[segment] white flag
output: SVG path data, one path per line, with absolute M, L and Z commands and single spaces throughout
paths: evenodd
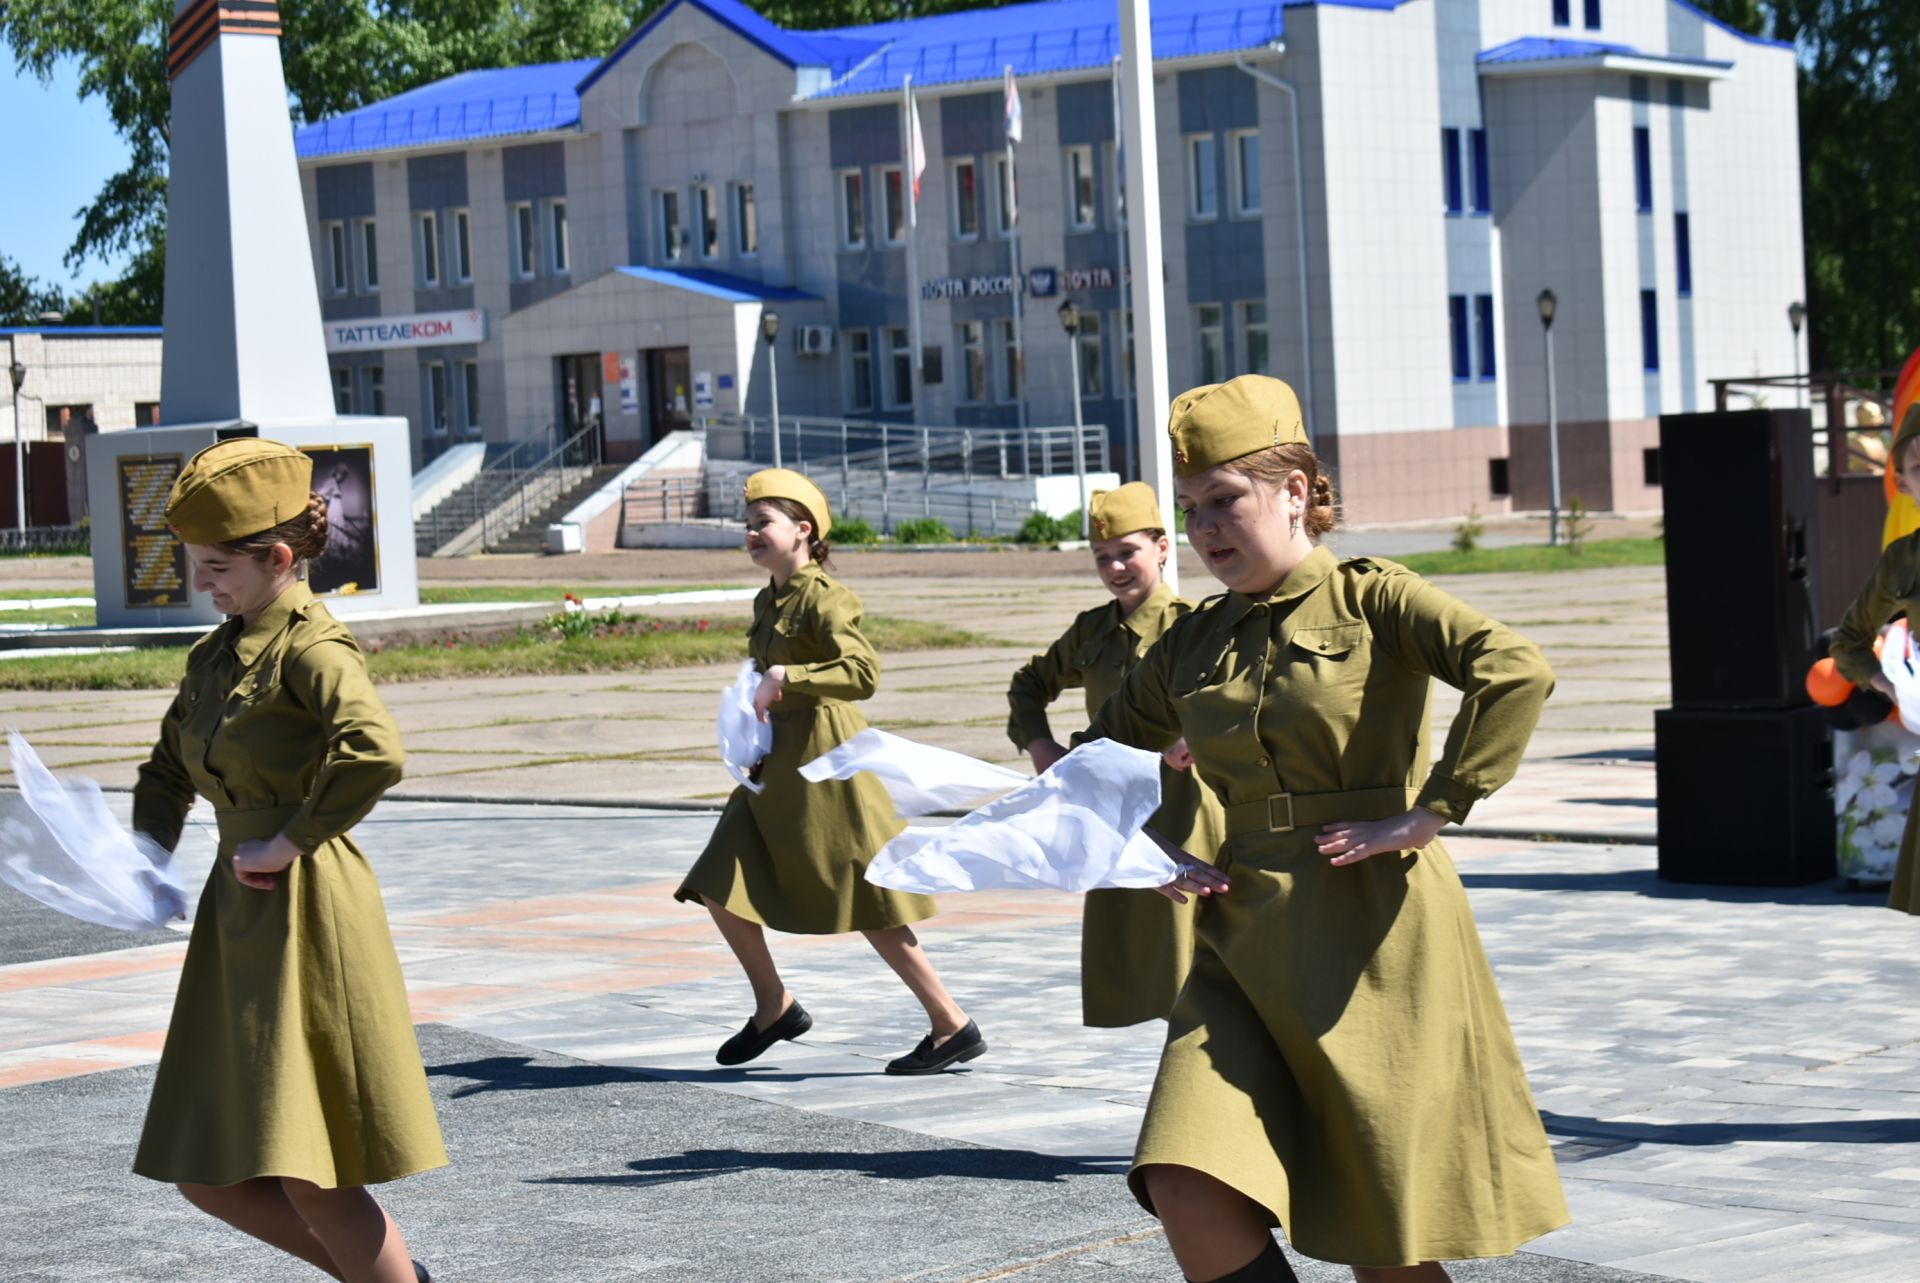
M 911 176 L 912 199 L 916 209 L 920 198 L 921 177 L 926 167 L 926 150 L 917 105 L 917 98 L 909 87 L 907 91 L 909 122 L 909 151 L 908 164 Z
M 1018 143 L 1022 141 L 1022 109 L 1016 86 L 1012 67 L 1009 63 L 1005 68 L 1004 79 L 1005 109 L 1005 132 L 1009 142 Z

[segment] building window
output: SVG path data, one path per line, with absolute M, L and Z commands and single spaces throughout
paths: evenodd
M 512 274 L 515 279 L 521 280 L 532 279 L 536 270 L 536 231 L 532 207 L 530 203 L 517 203 L 510 208 L 510 225 L 512 232 Z
M 963 404 L 977 404 L 986 402 L 988 394 L 988 374 L 984 323 L 978 321 L 962 322 L 957 328 L 959 349 L 962 357 L 959 397 Z
M 887 394 L 889 408 L 899 409 L 910 408 L 913 403 L 913 366 L 910 330 L 906 327 L 890 327 L 885 330 L 888 362 Z
M 1469 131 L 1469 136 L 1473 201 L 1472 212 L 1476 215 L 1489 215 L 1491 211 L 1491 188 L 1487 134 L 1484 128 L 1476 128 Z
M 898 166 L 883 166 L 877 168 L 878 180 L 882 190 L 883 210 L 882 240 L 884 245 L 897 246 L 905 241 L 907 213 L 901 170 Z
M 1510 480 L 1510 460 L 1505 457 L 1488 459 L 1489 479 L 1489 492 L 1494 497 L 1506 497 L 1511 495 Z
M 1602 25 L 1601 0 L 1584 0 L 1584 25 L 1587 30 L 1599 30 Z
M 1117 329 L 1121 337 L 1121 349 L 1120 356 L 1122 368 L 1123 386 L 1126 392 L 1131 393 L 1135 390 L 1134 343 L 1134 333 L 1133 318 L 1131 311 L 1115 313 Z
M 1640 295 L 1641 305 L 1641 323 L 1643 350 L 1643 370 L 1647 373 L 1657 373 L 1660 369 L 1659 338 L 1657 308 L 1657 296 L 1655 290 L 1642 290 Z
M 1102 399 L 1107 395 L 1104 374 L 1104 348 L 1100 314 L 1084 310 L 1080 315 L 1077 343 L 1079 359 L 1079 386 L 1082 399 Z
M 337 414 L 343 415 L 352 414 L 352 377 L 350 368 L 336 367 L 331 370 L 335 404 Z
M 1650 487 L 1658 487 L 1662 486 L 1661 465 L 1661 450 L 1657 447 L 1643 448 L 1643 484 Z
M 1067 147 L 1064 152 L 1064 170 L 1067 182 L 1068 223 L 1070 231 L 1086 231 L 1094 229 L 1097 221 L 1098 200 L 1092 149 L 1089 145 Z
M 1465 382 L 1471 378 L 1471 358 L 1469 337 L 1467 297 L 1463 295 L 1450 295 L 1449 300 L 1449 311 L 1452 377 L 1455 382 Z
M 740 183 L 733 186 L 733 207 L 736 238 L 736 252 L 743 257 L 755 257 L 758 251 L 757 208 L 754 185 L 750 183 Z
M 720 252 L 720 234 L 718 204 L 715 191 L 711 186 L 701 185 L 693 188 L 699 254 L 702 259 L 709 260 L 718 259 Z
M 455 284 L 466 284 L 472 281 L 472 249 L 471 222 L 468 210 L 460 209 L 452 212 L 454 271 Z
M 356 222 L 356 233 L 359 244 L 358 275 L 356 283 L 358 292 L 370 294 L 379 292 L 379 271 L 376 226 L 374 220 L 368 219 Z
M 460 362 L 462 391 L 461 420 L 463 431 L 469 435 L 477 435 L 480 431 L 480 405 L 479 366 L 477 361 L 468 360 Z
M 1244 358 L 1243 373 L 1266 375 L 1271 374 L 1271 364 L 1267 308 L 1266 301 L 1249 301 L 1239 304 L 1239 327 Z
M 993 169 L 995 213 L 994 233 L 1004 239 L 1012 234 L 1016 216 L 1015 200 L 1017 195 L 1014 174 L 1005 156 L 995 157 Z
M 852 250 L 864 248 L 866 241 L 865 217 L 862 176 L 859 170 L 847 170 L 838 175 L 840 242 L 842 249 Z
M 449 429 L 447 372 L 444 362 L 434 361 L 425 363 L 423 367 L 423 426 L 425 431 L 434 435 L 445 435 Z
M 977 239 L 979 232 L 979 194 L 977 188 L 977 165 L 971 157 L 954 161 L 951 167 L 952 215 L 952 234 L 956 239 L 966 241 Z
M 672 263 L 681 261 L 685 241 L 680 212 L 679 191 L 672 189 L 661 189 L 656 194 L 656 199 L 661 237 L 659 251 L 662 262 Z
M 365 404 L 368 413 L 375 416 L 384 416 L 387 411 L 385 399 L 384 376 L 384 366 L 374 365 L 365 368 Z
M 416 263 L 416 286 L 422 288 L 437 287 L 440 281 L 438 232 L 436 216 L 431 212 L 415 215 L 414 251 Z
M 1242 217 L 1258 216 L 1262 209 L 1261 177 L 1258 132 L 1249 130 L 1230 135 L 1230 151 L 1233 167 L 1233 197 L 1235 215 Z
M 1195 320 L 1198 384 L 1218 383 L 1226 378 L 1224 315 L 1223 306 L 1216 304 L 1201 304 L 1195 310 Z
M 999 401 L 1008 405 L 1018 400 L 1024 391 L 1024 367 L 1020 345 L 1016 337 L 1014 323 L 1011 317 L 997 319 L 994 323 L 997 355 L 996 368 L 996 390 Z
M 1567 27 L 1571 25 L 1571 0 L 1552 0 L 1552 24 L 1557 27 Z
M 329 222 L 324 225 L 323 237 L 327 293 L 335 296 L 347 294 L 349 286 L 349 272 L 346 228 L 341 222 Z
M 1653 211 L 1653 183 L 1650 128 L 1636 125 L 1633 138 L 1636 206 L 1637 212 L 1645 213 Z
M 1124 178 L 1121 172 L 1121 154 L 1113 141 L 1103 144 L 1101 153 L 1107 181 L 1108 195 L 1109 225 L 1116 230 L 1125 228 Z
M 1488 295 L 1475 295 L 1474 305 L 1479 362 L 1479 378 L 1483 381 L 1493 381 L 1496 376 L 1495 325 L 1492 296 Z
M 135 402 L 135 426 L 158 426 L 160 421 L 160 402 Z
M 1674 216 L 1675 255 L 1677 278 L 1677 293 L 1683 297 L 1690 297 L 1692 293 L 1690 230 L 1689 213 L 1677 212 Z
M 554 275 L 566 275 L 570 267 L 570 245 L 566 203 L 563 199 L 548 202 L 549 244 L 549 268 Z
M 870 331 L 862 329 L 845 330 L 849 367 L 848 407 L 851 412 L 871 412 L 874 406 L 873 383 L 873 367 Z
M 1442 127 L 1441 132 L 1444 210 L 1448 216 L 1458 216 L 1464 211 L 1464 201 L 1460 149 L 1460 130 L 1452 127 Z
M 1188 212 L 1190 219 L 1207 220 L 1217 217 L 1219 208 L 1218 195 L 1218 164 L 1216 154 L 1216 140 L 1210 133 L 1188 137 L 1185 148 L 1187 160 Z

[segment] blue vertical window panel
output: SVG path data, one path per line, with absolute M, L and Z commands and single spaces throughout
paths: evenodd
M 1444 209 L 1449 216 L 1462 214 L 1464 200 L 1460 148 L 1460 132 L 1457 128 L 1442 127 L 1441 134 L 1444 188 Z
M 1653 208 L 1653 183 L 1650 128 L 1643 126 L 1636 126 L 1633 132 L 1636 209 L 1642 213 L 1651 212 Z
M 1486 130 L 1480 127 L 1469 131 L 1472 169 L 1473 213 L 1480 215 L 1491 214 L 1491 186 L 1489 166 L 1489 154 Z
M 1684 297 L 1693 294 L 1689 213 L 1679 212 L 1674 215 L 1675 249 L 1678 293 Z
M 1451 295 L 1449 300 L 1452 358 L 1452 376 L 1457 383 L 1469 380 L 1471 376 L 1471 360 L 1468 315 L 1468 301 L 1465 295 Z
M 1479 361 L 1479 378 L 1484 381 L 1494 380 L 1497 374 L 1493 301 L 1490 295 L 1477 295 L 1474 299 Z
M 1658 373 L 1660 369 L 1659 336 L 1656 291 L 1644 289 L 1641 293 L 1641 322 L 1643 346 L 1643 370 L 1647 373 Z
M 1601 0 L 1584 0 L 1584 24 L 1587 30 L 1598 30 L 1602 25 Z
M 1571 0 L 1552 0 L 1552 22 L 1555 27 L 1567 27 L 1571 25 Z

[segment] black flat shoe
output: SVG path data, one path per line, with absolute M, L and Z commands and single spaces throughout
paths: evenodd
M 715 1054 L 716 1061 L 723 1066 L 736 1066 L 754 1060 L 779 1041 L 797 1038 L 811 1029 L 813 1022 L 810 1016 L 795 1000 L 780 1017 L 764 1031 L 757 1029 L 750 1017 L 741 1031 L 726 1041 Z
M 912 1052 L 889 1063 L 885 1072 L 891 1075 L 924 1075 L 940 1072 L 958 1064 L 973 1060 L 987 1051 L 987 1045 L 976 1024 L 970 1019 L 965 1027 L 937 1046 L 931 1033 L 920 1042 Z
M 415 1259 L 412 1264 L 417 1283 L 431 1283 L 431 1276 L 426 1267 Z

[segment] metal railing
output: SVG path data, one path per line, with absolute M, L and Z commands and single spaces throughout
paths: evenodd
M 661 477 L 644 476 L 624 489 L 622 495 L 621 528 L 652 521 L 683 522 L 701 515 L 705 507 L 705 481 L 696 475 Z
M 602 453 L 599 425 L 590 424 L 532 462 L 514 465 L 509 471 L 513 476 L 502 502 L 486 507 L 481 517 L 480 548 L 490 548 L 494 539 L 503 539 L 517 531 L 601 463 Z
M 1897 370 L 1875 370 L 1716 379 L 1708 380 L 1714 391 L 1716 412 L 1727 413 L 1734 397 L 1743 397 L 1755 408 L 1805 408 L 1811 411 L 1811 438 L 1817 474 L 1827 480 L 1836 494 L 1842 478 L 1850 474 L 1877 474 L 1884 470 L 1886 446 L 1897 424 L 1890 423 Z M 1863 405 L 1877 406 L 1880 423 L 1848 422 L 1850 405 L 1856 414 Z M 1790 406 L 1774 407 L 1776 396 L 1790 401 Z
M 1080 465 L 1088 471 L 1111 471 L 1110 446 L 1104 424 L 1090 424 L 1079 428 L 1080 458 L 1076 459 L 1074 425 L 1017 428 L 919 425 L 782 415 L 779 426 L 781 463 L 814 474 L 829 460 L 846 471 L 881 467 L 896 471 L 959 472 L 971 481 L 977 476 L 1014 477 L 1072 475 Z M 774 455 L 772 421 L 762 416 L 710 415 L 699 422 L 706 432 L 707 458 L 769 463 Z
M 583 475 L 601 463 L 602 447 L 598 425 L 589 425 L 556 446 L 552 424 L 486 463 L 479 473 L 416 523 L 416 547 L 421 555 L 433 555 L 446 548 L 454 555 L 486 549 L 524 525 Z
M 29 526 L 24 532 L 13 526 L 0 528 L 0 554 L 62 554 L 85 555 L 91 551 L 90 528 L 85 525 Z

